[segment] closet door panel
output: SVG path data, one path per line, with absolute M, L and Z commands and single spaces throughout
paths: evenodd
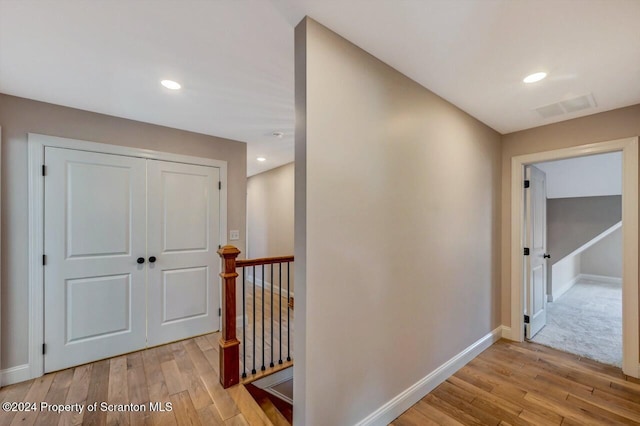
M 148 255 L 152 262 L 148 264 L 148 343 L 151 346 L 219 330 L 219 260 L 216 253 L 219 240 L 219 172 L 218 168 L 152 160 L 148 160 L 147 166 L 148 178 L 147 224 L 148 238 Z
M 146 299 L 145 266 L 137 263 L 137 258 L 145 256 L 146 244 L 146 165 L 144 159 L 48 147 L 44 150 L 47 173 L 45 180 L 45 252 L 47 260 L 44 270 L 45 308 L 45 372 L 53 371 L 144 348 L 146 339 Z

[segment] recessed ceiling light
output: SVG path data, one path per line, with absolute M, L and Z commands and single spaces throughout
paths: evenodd
M 543 79 L 547 76 L 547 72 L 538 72 L 529 75 L 524 78 L 523 81 L 525 83 L 532 83 L 537 82 Z
M 179 90 L 181 87 L 182 86 L 178 83 L 174 81 L 170 80 L 162 80 L 161 83 L 163 86 L 171 90 Z
M 257 161 L 263 162 L 267 160 L 266 159 L 265 157 L 257 157 Z
M 282 138 L 284 135 L 284 133 L 280 131 L 274 131 L 272 134 L 272 136 L 279 138 Z

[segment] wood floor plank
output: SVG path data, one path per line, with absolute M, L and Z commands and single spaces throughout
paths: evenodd
M 266 415 L 261 409 L 257 403 L 243 385 L 237 385 L 226 390 L 236 404 L 249 424 L 259 426 L 271 426 L 272 424 Z
M 225 421 L 225 426 L 249 426 L 249 424 L 246 420 L 244 416 L 241 414 L 239 414 Z
M 198 415 L 202 424 L 205 425 L 212 425 L 217 426 L 224 425 L 225 423 L 220 416 L 220 415 L 214 404 L 212 404 L 198 410 Z
M 86 403 L 92 368 L 92 364 L 87 364 L 76 367 L 73 372 L 73 375 L 69 390 L 64 404 L 74 405 L 72 404 L 80 404 L 84 409 L 80 411 L 78 410 L 68 411 L 61 414 L 58 424 L 60 426 L 66 426 L 70 425 L 74 426 L 82 424 L 82 422 L 86 409 Z
M 108 388 L 108 404 L 125 404 L 129 403 L 129 398 L 127 378 L 127 359 L 126 355 L 110 359 L 109 383 Z M 107 413 L 107 425 L 126 425 L 130 424 L 130 417 L 128 412 L 117 410 L 119 411 L 111 411 Z
M 41 402 L 45 402 L 52 405 L 57 405 L 64 404 L 73 376 L 73 369 L 68 369 L 57 372 L 49 390 L 46 396 Z M 38 416 L 35 424 L 47 426 L 57 424 L 60 418 L 60 412 L 52 410 L 42 410 L 43 406 Z
M 86 401 L 87 405 L 96 403 L 99 405 L 103 402 L 107 401 L 108 397 L 109 372 L 110 368 L 110 360 L 103 360 L 93 363 Z M 106 425 L 107 413 L 99 409 L 93 411 L 85 410 L 83 419 L 83 423 L 99 426 Z
M 165 408 L 167 402 L 171 402 L 167 388 L 158 358 L 158 351 L 154 350 L 142 351 L 143 364 L 147 383 L 150 402 L 154 403 L 158 403 Z M 177 425 L 173 411 L 155 411 L 150 413 L 151 423 L 155 425 L 166 426 L 172 426 Z
M 410 424 L 414 411 L 442 424 L 450 420 L 465 424 L 535 425 L 582 425 L 640 424 L 640 382 L 627 379 L 620 369 L 528 342 L 520 343 L 498 341 L 440 385 L 396 420 L 392 424 Z
M 186 350 L 185 343 L 181 342 L 178 344 L 174 345 L 174 357 L 182 376 L 182 380 L 186 387 L 190 395 L 191 400 L 196 410 L 198 410 L 211 404 L 213 401 L 205 386 L 200 379 L 200 375 Z M 210 369 L 206 369 L 202 372 L 210 371 Z M 201 360 L 207 364 L 205 360 Z
M 142 356 L 140 351 L 127 355 L 127 380 L 129 399 L 129 403 L 139 405 L 144 404 L 148 409 L 150 400 Z M 143 424 L 149 422 L 151 415 L 149 409 L 142 411 L 132 411 L 130 414 L 131 424 Z
M 0 394 L 0 401 L 5 402 L 19 402 L 23 401 L 33 382 L 33 380 L 27 381 L 2 388 Z M 0 425 L 10 425 L 16 414 L 15 410 L 6 412 L 4 410 L 0 410 Z
M 221 418 L 225 421 L 241 413 L 238 406 L 234 401 L 227 390 L 223 389 L 219 382 L 219 378 L 214 372 L 208 372 L 201 375 L 200 378 L 205 386 L 218 411 Z
M 163 373 L 167 387 L 169 395 L 172 395 L 186 390 L 186 386 L 183 382 L 181 374 L 175 359 L 171 359 L 173 360 L 161 363 L 161 369 Z
M 211 344 L 219 339 L 219 332 L 194 338 L 80 366 L 0 389 L 0 400 L 21 402 L 31 400 L 36 402 L 45 401 L 50 403 L 79 404 L 85 408 L 81 411 L 48 414 L 38 413 L 0 413 L 0 425 L 23 424 L 56 424 L 60 426 L 76 425 L 139 424 L 175 426 L 185 422 L 189 424 L 236 425 L 267 424 L 248 402 L 241 399 L 244 406 L 250 408 L 246 418 L 228 391 L 221 387 L 217 370 L 212 367 L 218 363 L 218 353 Z M 104 411 L 99 408 L 100 403 L 117 404 L 142 404 L 148 409 L 143 412 L 121 411 Z M 88 411 L 86 406 L 98 403 L 98 410 Z M 151 402 L 156 407 L 167 411 L 151 411 Z M 174 404 L 173 410 L 166 403 Z M 206 352 L 213 358 L 208 360 Z
M 25 396 L 24 401 L 39 404 L 44 400 L 52 384 L 56 374 L 54 373 L 50 373 L 34 380 Z M 37 419 L 40 410 L 33 410 L 31 411 L 25 411 L 17 413 L 16 414 L 13 419 L 11 425 L 33 425 Z
M 172 395 L 170 397 L 173 406 L 173 411 L 178 425 L 183 426 L 198 426 L 202 424 L 200 421 L 197 411 L 194 407 L 188 392 L 186 390 Z

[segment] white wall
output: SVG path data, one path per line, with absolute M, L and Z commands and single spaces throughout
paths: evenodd
M 550 301 L 555 301 L 570 289 L 577 281 L 581 272 L 581 258 L 580 254 L 568 256 L 551 267 L 552 271 L 553 283 Z
M 581 254 L 581 273 L 616 278 L 622 278 L 622 227 L 618 229 L 591 247 Z
M 391 400 L 500 325 L 499 269 L 500 135 L 441 98 L 309 18 L 296 27 L 296 219 L 296 304 L 296 315 L 294 392 L 295 398 L 294 424 L 309 425 L 354 425 Z
M 593 197 L 595 196 L 622 195 L 622 152 L 609 153 L 561 160 L 539 163 L 535 166 L 546 173 L 547 198 Z

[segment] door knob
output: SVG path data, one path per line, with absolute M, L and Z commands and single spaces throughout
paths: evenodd
M 545 254 L 544 253 L 543 258 L 550 258 L 551 257 L 550 254 Z
M 156 258 L 155 256 L 150 256 L 152 257 L 148 257 L 150 258 L 148 259 L 150 263 L 155 263 L 157 259 Z
M 137 263 L 139 264 L 143 264 L 145 261 L 146 260 L 142 257 L 138 257 L 140 258 L 137 258 Z

